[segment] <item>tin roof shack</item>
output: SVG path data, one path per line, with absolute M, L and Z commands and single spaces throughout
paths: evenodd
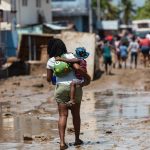
M 102 21 L 97 21 L 97 28 L 99 32 L 99 34 L 102 38 L 106 36 L 112 34 L 110 35 L 117 34 L 118 33 L 119 27 L 119 21 L 117 20 L 106 20 Z
M 0 78 L 3 78 L 8 77 L 8 72 L 10 75 L 10 70 L 9 72 L 8 68 L 16 59 L 16 54 L 18 42 L 18 36 L 16 31 L 6 30 L 1 30 L 0 33 Z
M 27 62 L 29 65 L 29 73 L 32 74 L 42 73 L 42 74 L 46 71 L 45 66 L 45 65 L 47 61 L 47 44 L 50 39 L 54 37 L 51 35 L 44 34 L 40 35 L 34 34 L 22 34 L 21 37 L 18 49 L 18 58 L 22 61 Z M 39 68 L 40 66 L 40 70 Z
M 21 27 L 17 27 L 17 32 L 19 35 L 22 34 L 32 34 L 30 33 L 35 34 L 39 34 L 37 35 L 42 34 L 59 34 L 63 31 L 69 30 L 73 30 L 73 27 L 68 25 L 69 26 L 65 26 L 57 25 L 48 23 L 44 23 L 42 24 L 34 24 Z

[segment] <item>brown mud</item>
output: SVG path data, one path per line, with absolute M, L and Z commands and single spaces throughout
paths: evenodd
M 66 134 L 66 141 L 69 145 L 69 150 L 101 150 L 105 149 L 113 150 L 144 149 L 148 150 L 150 146 L 150 69 L 138 68 L 140 69 L 117 69 L 113 70 L 113 75 L 103 75 L 99 80 L 92 81 L 90 85 L 84 88 L 84 93 L 81 108 L 81 138 L 84 142 L 84 144 L 80 146 L 73 146 L 74 140 L 74 131 L 72 125 L 71 115 L 69 113 L 69 116 Z M 57 125 L 58 118 L 57 105 L 53 97 L 54 86 L 48 84 L 44 75 L 32 75 L 28 76 L 11 77 L 0 81 L 0 150 L 5 150 L 9 149 L 14 150 L 59 150 L 59 139 Z

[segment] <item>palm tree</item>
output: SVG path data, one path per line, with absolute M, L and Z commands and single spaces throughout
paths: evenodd
M 120 12 L 123 13 L 123 23 L 128 25 L 129 24 L 132 17 L 133 13 L 135 13 L 134 4 L 133 5 L 133 0 L 121 0 L 120 6 L 121 8 Z
M 111 0 L 99 0 L 100 6 L 100 14 L 99 14 L 101 19 L 103 20 L 104 19 L 109 20 L 118 19 L 119 15 L 118 12 L 118 8 L 111 3 Z M 95 10 L 97 6 L 97 0 L 92 0 L 92 5 Z
M 141 7 L 137 9 L 137 11 L 136 15 L 134 19 L 149 19 L 150 17 L 150 12 L 149 14 L 150 10 L 150 0 L 146 0 L 144 6 Z

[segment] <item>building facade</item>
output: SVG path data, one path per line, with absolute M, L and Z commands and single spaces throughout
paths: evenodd
M 7 57 L 16 55 L 17 44 L 18 38 L 16 30 L 17 25 L 19 27 L 31 25 L 36 24 L 47 23 L 51 23 L 52 19 L 51 8 L 51 0 L 0 0 L 0 45 L 0 63 Z
M 17 12 L 16 16 L 17 20 L 17 24 L 19 24 L 21 26 L 33 24 L 44 23 L 42 22 L 47 22 L 51 23 L 52 19 L 51 8 L 51 0 L 16 0 L 16 6 L 18 14 Z
M 80 31 L 85 31 L 85 32 L 89 30 L 88 19 L 89 13 L 88 15 L 89 5 L 89 0 L 57 0 L 52 0 L 52 13 L 53 19 L 52 17 L 53 22 L 62 22 L 62 24 L 65 23 L 73 23 L 79 32 Z
M 6 28 L 6 25 L 7 27 L 9 23 L 12 24 L 14 24 L 20 26 L 24 26 L 28 25 L 41 23 L 46 22 L 47 22 L 51 23 L 52 19 L 51 8 L 51 0 L 0 0 L 0 14 L 2 19 L 1 20 L 1 29 L 2 27 Z M 7 26 L 6 24 L 7 22 Z

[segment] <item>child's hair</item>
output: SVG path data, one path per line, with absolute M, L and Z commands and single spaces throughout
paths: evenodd
M 62 54 L 67 53 L 67 51 L 66 47 L 64 43 L 61 39 L 53 38 L 55 39 L 50 39 L 48 43 L 47 51 L 47 55 L 48 54 L 50 58 L 53 57 L 61 56 Z

